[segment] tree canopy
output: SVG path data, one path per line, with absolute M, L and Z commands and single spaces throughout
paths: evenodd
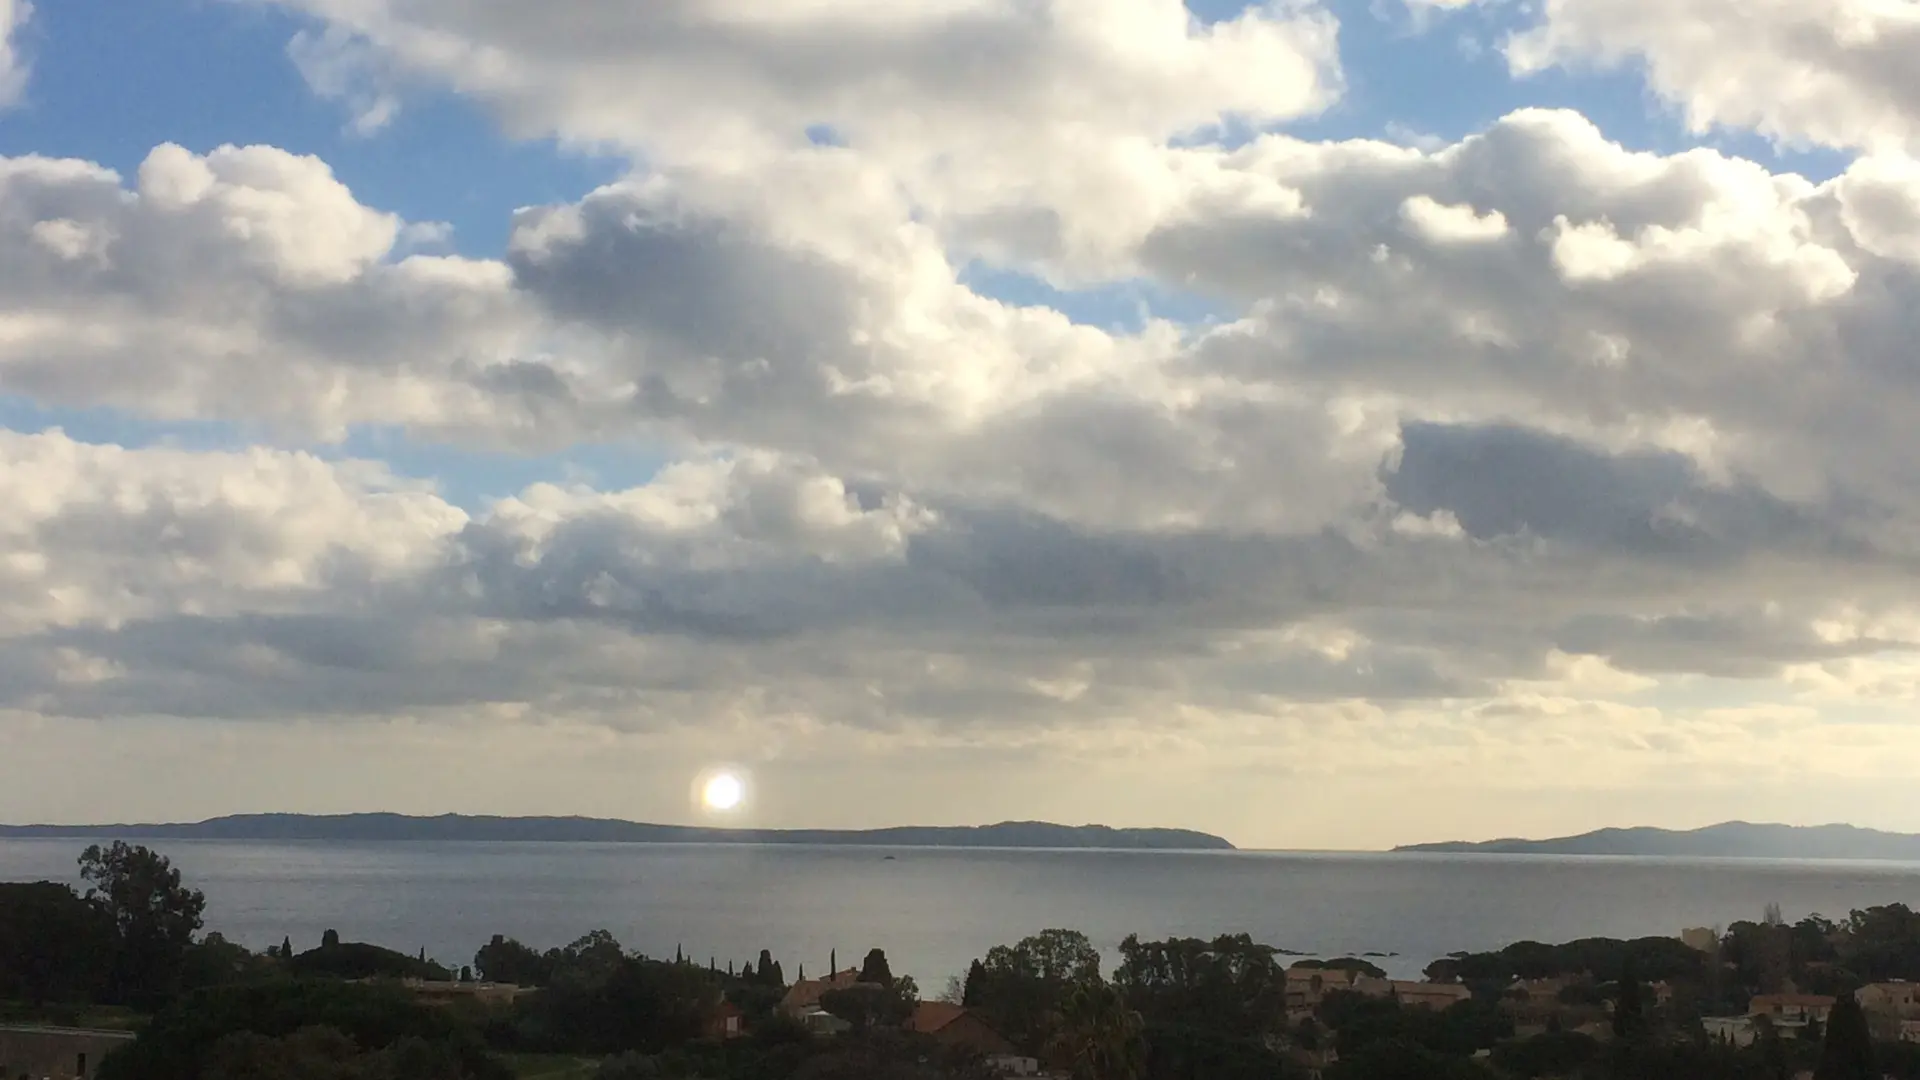
M 149 1006 L 161 1003 L 177 990 L 192 937 L 201 927 L 206 900 L 202 892 L 183 886 L 181 874 L 166 858 L 146 848 L 117 841 L 107 847 L 90 845 L 79 858 L 80 875 L 89 887 L 86 898 L 100 905 L 112 923 L 115 941 L 109 982 L 113 996 L 124 1003 Z

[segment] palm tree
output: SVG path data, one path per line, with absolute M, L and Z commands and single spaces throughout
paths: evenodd
M 1056 1021 L 1052 1045 L 1056 1054 L 1070 1065 L 1074 1080 L 1138 1080 L 1144 1073 L 1145 1045 L 1140 1014 L 1129 1008 L 1118 990 L 1097 978 L 1078 983 L 1063 999 Z

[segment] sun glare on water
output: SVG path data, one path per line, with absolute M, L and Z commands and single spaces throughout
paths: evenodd
M 722 772 L 714 775 L 707 780 L 702 788 L 701 797 L 702 802 L 707 809 L 721 812 L 733 810 L 740 805 L 744 797 L 744 786 L 740 778 L 731 773 Z

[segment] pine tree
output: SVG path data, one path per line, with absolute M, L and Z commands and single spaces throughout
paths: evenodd
M 283 960 L 289 960 L 293 957 L 293 952 L 290 940 L 290 936 L 284 937 L 280 950 L 280 958 Z
M 1879 1074 L 1874 1067 L 1872 1039 L 1867 1019 L 1856 998 L 1849 994 L 1843 994 L 1837 1000 L 1829 1015 L 1819 1063 L 1815 1073 L 1816 1080 L 1875 1080 Z
M 680 966 L 686 964 L 681 946 L 676 945 L 676 953 L 674 962 L 676 966 Z

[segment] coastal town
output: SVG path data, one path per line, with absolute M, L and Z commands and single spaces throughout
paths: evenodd
M 345 1080 L 853 1080 L 1255 1080 L 1920 1080 L 1920 914 L 1898 903 L 1789 922 L 1773 907 L 1758 919 L 1646 938 L 1515 943 L 1494 951 L 1437 957 L 1416 980 L 1394 977 L 1366 957 L 1301 957 L 1243 934 L 1147 941 L 1133 935 L 1105 949 L 1072 929 L 1049 929 L 987 951 L 933 994 L 892 968 L 884 947 L 868 947 L 858 964 L 842 964 L 835 949 L 813 978 L 797 956 L 792 980 L 770 949 L 745 962 L 646 957 L 598 930 L 544 951 L 498 934 L 458 966 L 325 932 L 317 945 L 299 949 L 289 938 L 258 953 L 200 928 L 205 901 L 157 852 L 122 844 L 82 854 L 83 876 L 104 886 L 86 895 L 54 882 L 0 883 L 0 1076 L 10 1080 L 258 1080 L 284 1075 Z

